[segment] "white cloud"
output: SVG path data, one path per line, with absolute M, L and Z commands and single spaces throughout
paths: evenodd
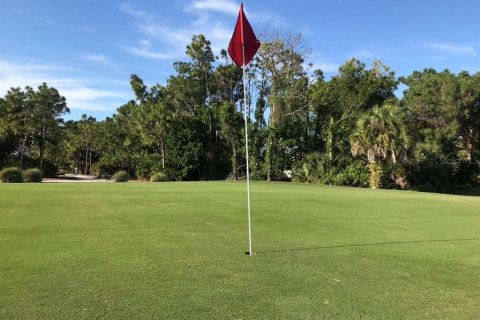
M 226 30 L 226 29 L 219 26 L 217 27 L 212 28 L 211 32 L 214 38 L 217 39 L 223 40 L 227 43 L 229 42 L 232 36 L 232 32 L 234 32 L 230 30 Z
M 121 11 L 135 17 L 136 18 L 142 20 L 149 20 L 153 19 L 153 15 L 150 14 L 142 10 L 136 9 L 133 5 L 126 3 L 123 4 L 118 7 Z
M 285 19 L 284 19 L 279 15 L 276 13 L 272 11 L 264 11 L 260 12 L 246 12 L 247 17 L 252 23 L 252 21 L 259 24 L 264 24 L 276 27 L 288 28 L 288 24 Z
M 193 30 L 189 29 L 181 28 L 176 28 L 168 26 L 164 26 L 156 24 L 148 24 L 144 23 L 138 27 L 143 33 L 152 37 L 159 41 L 166 43 L 173 46 L 178 46 L 179 43 L 183 44 L 188 43 L 193 35 Z
M 163 60 L 173 59 L 178 58 L 183 54 L 179 52 L 173 52 L 169 53 L 159 52 L 152 49 L 152 41 L 145 39 L 140 39 L 137 46 L 124 48 L 126 52 L 128 52 L 137 56 L 150 59 Z
M 186 11 L 198 17 L 198 19 L 195 23 L 196 25 L 200 25 L 204 23 L 211 23 L 211 21 L 204 21 L 211 16 L 207 15 L 211 12 L 215 12 L 227 15 L 231 17 L 237 17 L 240 7 L 238 2 L 233 0 L 194 0 L 187 6 Z M 278 26 L 286 26 L 285 20 L 281 18 L 278 14 L 272 11 L 251 12 L 246 8 L 244 7 L 245 14 L 250 21 Z
M 469 56 L 473 57 L 477 55 L 477 53 L 476 49 L 474 45 L 466 45 L 447 43 L 442 43 L 436 42 L 434 43 L 427 43 L 426 46 L 432 50 L 446 54 L 457 55 Z
M 126 51 L 139 56 L 151 59 L 180 59 L 185 57 L 185 48 L 191 41 L 193 35 L 203 34 L 211 43 L 211 47 L 214 53 L 218 55 L 222 49 L 227 47 L 232 35 L 235 22 L 234 18 L 238 13 L 239 7 L 238 3 L 232 0 L 192 0 L 185 8 L 185 12 L 190 15 L 194 16 L 190 23 L 179 26 L 166 23 L 153 14 L 144 11 L 131 4 L 124 4 L 118 9 L 134 18 L 133 24 L 141 34 L 143 39 L 139 40 L 140 45 L 136 45 L 129 47 Z M 252 20 L 260 20 L 271 23 L 278 18 L 271 12 L 254 13 L 246 12 L 247 16 L 251 14 Z M 148 45 L 142 44 L 146 37 Z
M 338 71 L 339 66 L 338 64 L 324 61 L 315 61 L 317 62 L 313 62 L 312 65 L 311 70 L 321 69 L 324 73 L 333 73 Z
M 94 62 L 104 64 L 108 64 L 110 63 L 110 59 L 106 56 L 102 54 L 85 54 L 81 56 L 83 59 Z
M 173 59 L 177 56 L 173 54 L 171 54 L 159 52 L 154 51 L 149 48 L 144 47 L 138 48 L 140 47 L 135 47 L 133 48 L 127 48 L 127 52 L 129 52 L 135 55 L 146 58 L 160 60 Z
M 144 11 L 136 8 L 129 4 L 123 4 L 119 9 L 123 12 L 131 16 L 135 19 L 134 26 L 143 34 L 142 39 L 138 39 L 138 44 L 124 49 L 128 52 L 134 55 L 150 59 L 178 59 L 184 56 L 185 47 L 190 41 L 193 34 L 193 30 L 182 28 L 175 28 L 171 26 L 162 24 L 156 20 L 154 14 L 148 14 Z M 162 52 L 155 48 L 155 46 L 165 48 L 166 45 L 168 52 Z
M 0 60 L 0 96 L 4 96 L 11 87 L 22 87 L 29 86 L 35 88 L 45 81 L 49 86 L 54 87 L 67 99 L 67 104 L 70 109 L 78 109 L 96 111 L 114 111 L 115 107 L 112 106 L 112 102 L 120 99 L 125 100 L 130 99 L 129 90 L 122 90 L 124 87 L 115 80 L 102 79 L 83 77 L 76 77 L 72 76 L 80 70 L 54 65 L 31 62 L 24 63 L 16 61 L 6 60 Z M 105 85 L 115 88 L 106 88 Z
M 190 11 L 198 10 L 205 11 L 215 11 L 234 16 L 238 15 L 239 10 L 239 6 L 237 2 L 230 0 L 196 0 L 189 4 L 190 5 L 186 8 Z

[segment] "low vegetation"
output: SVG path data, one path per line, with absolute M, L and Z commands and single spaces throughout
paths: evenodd
M 0 182 L 5 183 L 20 183 L 24 182 L 24 180 L 22 172 L 19 168 L 13 167 L 7 167 L 0 171 Z
M 112 176 L 112 180 L 115 182 L 128 182 L 129 178 L 130 178 L 128 173 L 125 171 L 118 171 Z
M 156 172 L 158 173 L 153 174 L 151 178 L 150 179 L 151 182 L 164 182 L 169 181 L 168 176 L 161 172 Z
M 24 171 L 23 170 L 23 174 L 24 182 L 33 182 L 37 183 L 42 182 L 43 176 L 43 172 L 39 169 L 35 168 L 31 168 Z

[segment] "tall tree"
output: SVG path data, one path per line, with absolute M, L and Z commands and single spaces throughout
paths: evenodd
M 29 90 L 27 94 L 34 105 L 33 114 L 32 113 L 35 123 L 35 138 L 39 147 L 39 157 L 40 167 L 43 167 L 43 163 L 45 154 L 46 143 L 50 142 L 55 136 L 54 132 L 63 121 L 61 117 L 64 114 L 69 112 L 65 98 L 59 94 L 58 90 L 44 83 L 39 86 L 37 91 Z
M 220 159 L 222 155 L 222 146 L 221 141 L 218 141 L 217 137 L 222 138 L 227 145 L 225 149 L 229 149 L 230 155 L 231 172 L 234 179 L 238 179 L 240 174 L 240 159 L 243 154 L 242 144 L 241 142 L 243 134 L 243 124 L 240 101 L 243 97 L 242 74 L 241 69 L 228 62 L 227 57 L 227 52 L 223 49 L 222 56 L 227 62 L 223 65 L 219 65 L 214 71 L 213 78 L 213 101 L 212 110 L 215 118 L 218 118 L 218 125 L 215 129 L 215 152 Z
M 9 158 L 16 149 L 18 144 L 18 136 L 14 135 L 11 129 L 11 124 L 9 120 L 10 117 L 6 99 L 0 98 L 0 168 L 6 165 L 9 159 Z
M 281 138 L 282 125 L 296 117 L 303 116 L 308 112 L 308 105 L 305 100 L 308 82 L 304 68 L 304 64 L 310 53 L 310 49 L 305 45 L 302 34 L 294 34 L 277 29 L 266 28 L 260 35 L 262 42 L 260 49 L 257 54 L 256 68 L 258 68 L 260 75 L 268 84 L 268 88 L 262 88 L 263 91 L 268 90 L 266 94 L 269 114 L 265 164 L 268 181 L 280 177 L 283 170 L 281 152 L 286 149 L 279 144 Z
M 211 43 L 206 39 L 204 35 L 194 35 L 191 44 L 187 45 L 186 51 L 187 55 L 192 58 L 192 76 L 199 79 L 204 85 L 207 96 L 207 105 L 210 106 L 211 94 L 210 84 L 210 80 L 212 76 L 212 64 L 215 60 L 215 57 L 211 49 Z
M 457 77 L 459 88 L 458 98 L 459 102 L 459 107 L 458 120 L 460 129 L 459 136 L 459 142 L 458 146 L 465 155 L 465 160 L 470 163 L 474 163 L 474 156 L 477 152 L 479 147 L 480 123 L 480 72 L 473 75 L 471 75 L 467 72 L 462 72 Z
M 83 170 L 84 174 L 88 175 L 92 173 L 92 155 L 96 152 L 97 142 L 97 123 L 95 118 L 90 116 L 88 118 L 86 114 L 83 114 L 81 118 L 77 123 L 79 138 L 78 136 L 78 141 L 82 150 L 84 155 L 83 159 L 84 161 Z
M 333 76 L 330 81 L 324 81 L 321 72 L 311 89 L 312 93 L 311 104 L 312 110 L 315 116 L 315 122 L 314 134 L 318 142 L 316 146 L 327 153 L 330 168 L 335 165 L 339 165 L 339 158 L 343 155 L 348 154 L 349 147 L 349 137 L 359 116 L 374 106 L 382 104 L 388 100 L 395 100 L 394 94 L 397 84 L 394 74 L 390 69 L 379 61 L 374 61 L 370 69 L 366 69 L 366 65 L 356 59 L 352 59 L 340 66 L 338 75 Z
M 478 164 L 472 160 L 478 143 L 477 137 L 479 130 L 479 107 L 480 103 L 479 74 L 472 76 L 465 72 L 456 75 L 447 70 L 439 72 L 433 69 L 425 69 L 421 72 L 416 71 L 400 80 L 407 86 L 402 103 L 413 115 L 410 125 L 415 135 L 415 162 L 416 172 L 413 176 L 418 184 L 430 185 L 437 190 L 443 190 L 451 183 L 463 183 L 472 182 L 479 169 Z
M 47 143 L 57 141 L 59 127 L 63 120 L 61 116 L 69 111 L 66 105 L 65 98 L 61 96 L 55 88 L 48 87 L 46 83 L 42 83 L 36 91 L 32 88 L 27 86 L 24 91 L 20 88 L 13 88 L 7 92 L 3 103 L 4 115 L 0 121 L 0 130 L 11 134 L 17 138 L 19 142 L 18 151 L 18 162 L 20 167 L 23 167 L 25 155 L 28 149 L 30 158 L 37 154 L 40 167 L 44 166 L 43 165 Z
M 242 133 L 243 119 L 241 113 L 236 110 L 235 106 L 232 102 L 226 101 L 220 106 L 220 112 L 221 134 L 227 141 L 232 151 L 231 160 L 231 164 L 233 176 L 233 179 L 236 180 L 239 178 L 239 158 L 241 154 L 242 146 L 241 139 L 242 141 Z
M 353 156 L 364 156 L 368 162 L 370 173 L 370 188 L 379 188 L 382 171 L 382 165 L 381 161 L 390 159 L 395 165 L 399 160 L 404 160 L 409 143 L 409 139 L 402 112 L 399 108 L 392 105 L 386 105 L 382 107 L 375 107 L 364 114 L 357 121 L 354 133 L 350 136 L 351 146 L 351 151 Z
M 26 87 L 26 92 L 19 87 L 15 88 L 11 88 L 7 93 L 4 100 L 4 114 L 0 119 L 3 135 L 8 133 L 14 136 L 19 143 L 18 152 L 18 161 L 19 167 L 23 167 L 24 158 L 28 147 L 32 143 L 35 126 L 35 122 L 33 116 L 34 105 L 27 93 L 28 92 L 33 91 L 30 87 Z
M 137 75 L 132 75 L 131 80 L 132 87 L 134 92 L 140 83 L 141 90 L 137 90 L 136 94 L 138 103 L 137 107 L 133 109 L 132 116 L 132 122 L 134 129 L 139 136 L 142 144 L 152 149 L 152 151 L 161 155 L 161 168 L 165 171 L 166 145 L 166 137 L 169 132 L 174 115 L 169 105 L 164 100 L 164 88 L 159 85 L 154 85 L 148 90 L 141 79 Z

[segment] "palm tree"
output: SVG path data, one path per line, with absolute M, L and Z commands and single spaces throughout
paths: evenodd
M 305 154 L 304 158 L 296 165 L 294 169 L 295 175 L 293 181 L 297 182 L 312 183 L 321 183 L 325 176 L 328 171 L 327 163 L 325 156 L 318 152 L 311 153 Z
M 390 159 L 395 164 L 405 157 L 409 142 L 404 118 L 398 107 L 391 105 L 385 105 L 380 107 L 376 106 L 360 117 L 357 122 L 355 131 L 350 138 L 352 156 L 365 156 L 369 164 L 370 176 L 370 188 L 379 188 L 382 171 L 381 160 L 387 161 Z

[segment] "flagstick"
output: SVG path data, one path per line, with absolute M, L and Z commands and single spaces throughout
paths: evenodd
M 250 188 L 249 165 L 248 142 L 248 135 L 247 106 L 246 83 L 246 75 L 245 68 L 246 70 L 245 59 L 245 51 L 244 44 L 242 44 L 243 70 L 244 107 L 245 129 L 245 137 L 246 159 L 246 166 L 247 188 L 247 192 L 248 214 L 248 228 L 249 246 L 249 250 L 248 254 L 251 256 L 253 255 L 252 246 L 251 219 L 250 195 Z

